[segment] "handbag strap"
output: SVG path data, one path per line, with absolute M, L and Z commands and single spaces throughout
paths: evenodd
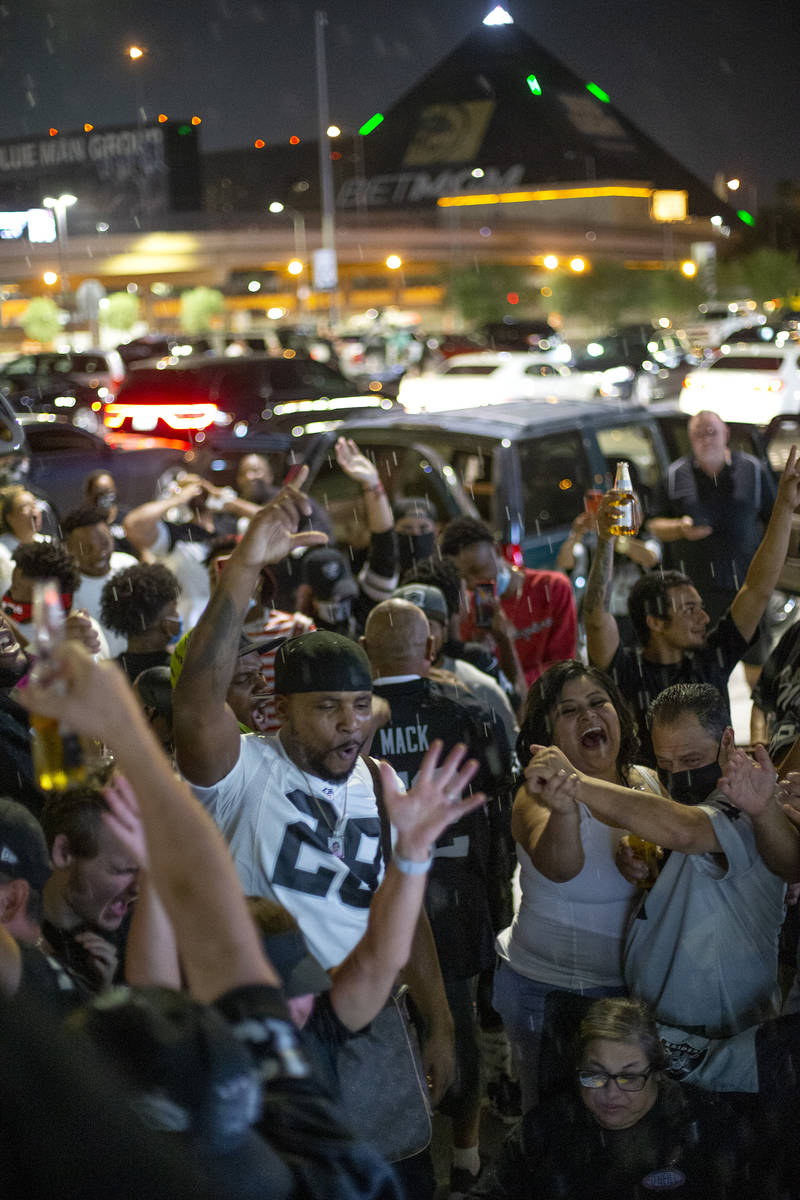
M 376 802 L 380 823 L 380 839 L 382 855 L 386 864 L 391 860 L 392 850 L 390 822 L 384 799 L 383 785 L 378 764 L 374 758 L 368 755 L 361 755 L 372 777 Z

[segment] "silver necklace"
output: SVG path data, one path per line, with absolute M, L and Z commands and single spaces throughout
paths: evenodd
M 347 809 L 349 778 L 345 782 L 343 807 L 341 815 L 332 825 L 314 791 L 304 770 L 297 765 L 304 779 L 308 792 L 315 804 L 329 832 L 327 839 L 327 845 L 329 852 L 339 859 L 344 858 L 344 832 L 347 819 Z

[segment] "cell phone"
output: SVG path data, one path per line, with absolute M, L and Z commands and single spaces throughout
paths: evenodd
M 496 590 L 495 583 L 491 581 L 484 581 L 475 583 L 473 594 L 473 608 L 476 626 L 483 629 L 491 627 L 496 607 Z

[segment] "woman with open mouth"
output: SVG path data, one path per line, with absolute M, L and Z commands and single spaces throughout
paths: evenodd
M 623 934 L 637 889 L 618 872 L 614 858 L 624 830 L 602 824 L 584 805 L 571 801 L 553 812 L 521 786 L 515 801 L 511 825 L 520 865 L 521 904 L 511 926 L 496 938 L 500 960 L 494 984 L 494 1005 L 503 1019 L 520 1081 L 523 1113 L 538 1101 L 538 1064 L 546 995 L 555 991 L 594 997 L 624 994 L 622 955 Z M 531 759 L 530 744 L 558 746 L 576 769 L 603 780 L 661 794 L 657 778 L 648 768 L 634 765 L 638 744 L 632 715 L 613 681 L 604 673 L 573 659 L 553 665 L 531 686 L 516 749 L 523 769 Z

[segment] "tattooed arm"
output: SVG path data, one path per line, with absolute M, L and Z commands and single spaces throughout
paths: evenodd
M 297 546 L 319 545 L 327 541 L 326 534 L 314 531 L 296 533 L 301 517 L 310 513 L 310 503 L 299 489 L 305 478 L 305 468 L 293 486 L 284 487 L 252 520 L 241 542 L 234 550 L 216 586 L 207 607 L 188 642 L 186 657 L 173 697 L 174 731 L 178 767 L 190 782 L 209 787 L 228 774 L 238 760 L 240 735 L 235 715 L 226 704 L 226 694 L 232 678 L 243 621 L 262 567 L 282 560 Z
M 586 632 L 588 653 L 591 662 L 602 669 L 608 668 L 619 645 L 619 634 L 616 620 L 608 609 L 612 578 L 615 538 L 608 529 L 617 514 L 613 491 L 604 497 L 597 515 L 598 525 L 598 542 L 591 566 L 582 605 L 582 615 Z

